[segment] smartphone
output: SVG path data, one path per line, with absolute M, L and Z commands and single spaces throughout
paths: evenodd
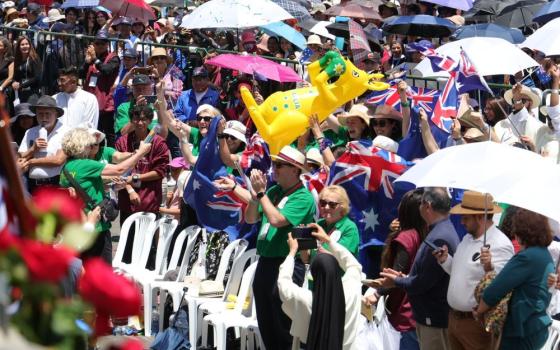
M 156 102 L 157 98 L 157 96 L 155 95 L 145 95 L 144 97 L 146 100 L 148 104 L 152 104 Z
M 149 66 L 145 67 L 136 67 L 134 71 L 135 74 L 140 74 L 149 75 L 152 71 L 152 66 Z
M 436 251 L 442 249 L 434 244 L 434 243 L 427 240 L 422 241 L 433 251 Z
M 310 227 L 294 227 L 292 230 L 292 237 L 298 240 L 298 250 L 317 249 L 317 243 L 316 239 L 312 235 L 313 229 Z

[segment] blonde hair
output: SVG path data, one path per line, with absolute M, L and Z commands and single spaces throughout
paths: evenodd
M 221 113 L 219 110 L 212 106 L 208 104 L 204 104 L 200 106 L 199 106 L 197 110 L 197 114 L 198 114 L 204 111 L 210 113 L 212 117 L 215 117 L 221 115 Z
M 348 214 L 350 210 L 350 201 L 346 191 L 344 188 L 338 185 L 331 185 L 324 188 L 319 195 L 319 199 L 323 199 L 327 193 L 331 193 L 338 197 L 338 200 L 342 209 L 342 212 L 344 216 Z
M 76 128 L 67 132 L 64 137 L 62 141 L 62 149 L 67 156 L 71 158 L 87 158 L 89 154 L 89 146 L 96 143 L 96 140 L 94 136 L 88 132 L 88 129 L 84 128 Z

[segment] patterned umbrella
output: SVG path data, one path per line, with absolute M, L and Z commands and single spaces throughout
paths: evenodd
M 60 7 L 64 9 L 69 8 L 90 8 L 95 7 L 99 5 L 99 0 L 66 0 Z
M 346 3 L 340 5 L 334 6 L 328 9 L 325 14 L 332 16 L 343 16 L 355 18 L 370 19 L 375 19 L 382 20 L 382 19 L 378 12 L 370 7 L 368 7 L 353 3 Z
M 302 3 L 296 0 L 271 0 L 275 3 L 281 7 L 289 13 L 296 19 L 300 22 L 313 18 L 306 7 L 302 5 Z

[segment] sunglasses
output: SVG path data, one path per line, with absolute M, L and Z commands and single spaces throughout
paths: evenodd
M 285 167 L 292 167 L 294 166 L 288 163 L 280 162 L 274 162 L 272 163 L 275 168 L 279 169 Z
M 197 116 L 197 121 L 202 122 L 200 121 L 209 122 L 212 120 L 212 117 L 208 116 Z
M 388 122 L 385 120 L 380 120 L 372 119 L 371 122 L 373 127 L 377 126 L 382 127 L 382 128 L 388 125 Z
M 161 60 L 159 59 L 167 60 L 167 56 L 154 56 L 153 55 L 152 60 Z
M 329 201 L 323 200 L 319 200 L 319 203 L 320 207 L 324 208 L 328 207 L 333 209 L 337 207 L 340 203 L 336 202 Z

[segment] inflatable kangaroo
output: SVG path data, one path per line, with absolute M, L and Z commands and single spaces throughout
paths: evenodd
M 312 86 L 304 88 L 276 92 L 269 96 L 262 104 L 258 105 L 249 90 L 243 86 L 240 91 L 242 98 L 259 133 L 269 145 L 271 154 L 276 155 L 282 147 L 291 143 L 309 127 L 309 116 L 316 113 L 320 122 L 324 121 L 336 108 L 361 95 L 368 90 L 375 90 L 379 91 L 389 89 L 389 84 L 377 80 L 382 78 L 383 74 L 368 74 L 354 66 L 350 61 L 334 51 L 329 51 L 321 59 L 310 64 L 308 68 Z M 339 78 L 334 82 L 329 84 L 328 80 L 335 77 Z

